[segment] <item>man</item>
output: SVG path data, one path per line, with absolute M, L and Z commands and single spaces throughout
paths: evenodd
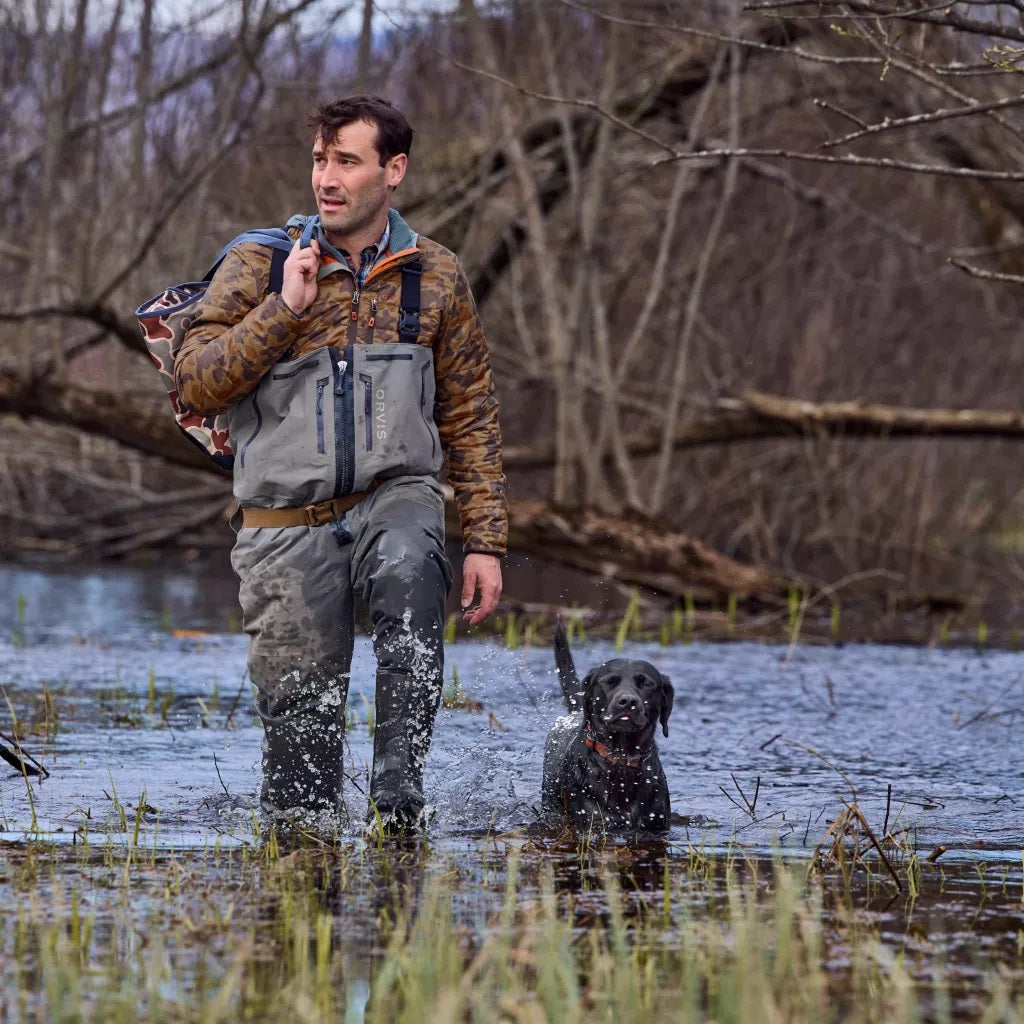
M 506 549 L 507 519 L 499 426 L 486 345 L 468 282 L 457 258 L 437 243 L 415 234 L 389 203 L 406 172 L 412 132 L 403 114 L 379 97 L 357 96 L 322 106 L 314 116 L 312 184 L 319 218 L 293 217 L 287 227 L 297 242 L 285 261 L 280 293 L 269 291 L 271 249 L 250 242 L 233 247 L 215 274 L 175 361 L 176 382 L 183 405 L 202 414 L 228 411 L 234 457 L 234 489 L 242 514 L 231 562 L 239 578 L 244 627 L 250 638 L 249 669 L 264 727 L 262 807 L 271 818 L 338 814 L 341 801 L 345 707 L 353 645 L 353 596 L 361 595 L 370 611 L 377 668 L 370 816 L 402 830 L 419 824 L 423 806 L 422 775 L 443 684 L 443 619 L 453 571 L 445 554 L 442 490 L 437 478 L 443 462 L 461 517 L 465 549 L 461 601 L 467 623 L 481 623 L 495 608 L 501 593 L 500 557 Z

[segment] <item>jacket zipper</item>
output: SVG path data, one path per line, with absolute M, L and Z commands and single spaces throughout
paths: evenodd
M 368 324 L 367 344 L 371 344 L 373 342 L 373 338 L 375 323 L 375 317 L 377 309 L 378 301 L 376 297 L 371 298 L 370 313 Z
M 354 344 L 356 340 L 358 324 L 358 312 L 361 293 L 357 287 L 353 293 L 348 336 L 348 340 L 349 344 Z

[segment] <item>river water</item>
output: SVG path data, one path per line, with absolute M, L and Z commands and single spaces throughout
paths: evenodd
M 857 645 L 821 647 L 694 643 L 687 645 L 628 644 L 630 655 L 652 661 L 671 677 L 677 694 L 668 737 L 659 741 L 673 806 L 672 842 L 715 847 L 737 843 L 757 854 L 777 849 L 803 857 L 817 846 L 837 813 L 854 801 L 877 834 L 903 836 L 923 856 L 944 846 L 943 858 L 1020 861 L 1024 837 L 1024 764 L 1019 752 L 1024 713 L 1024 654 L 991 650 L 949 650 Z M 23 779 L 0 763 L 0 838 L 14 839 L 32 832 L 70 840 L 76 829 L 108 826 L 142 799 L 158 813 L 162 843 L 187 846 L 250 837 L 258 783 L 260 734 L 246 678 L 246 638 L 238 632 L 234 582 L 188 569 L 0 568 L 0 732 L 11 733 L 11 708 L 26 731 L 25 746 L 51 773 L 28 790 Z M 426 777 L 427 800 L 435 811 L 430 833 L 437 841 L 537 825 L 543 748 L 547 731 L 562 710 L 550 646 L 509 650 L 500 638 L 450 644 L 446 664 L 475 706 L 441 709 Z M 348 804 L 355 819 L 362 819 L 371 743 L 366 716 L 373 697 L 370 641 L 357 640 L 350 700 Z M 617 655 L 612 644 L 577 644 L 574 653 L 580 670 Z

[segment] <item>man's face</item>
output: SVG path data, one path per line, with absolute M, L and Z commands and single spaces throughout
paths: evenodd
M 357 121 L 342 128 L 329 146 L 325 147 L 320 136 L 314 141 L 313 154 L 312 185 L 323 227 L 331 243 L 352 253 L 355 243 L 361 247 L 376 241 L 376 237 L 364 241 L 361 235 L 374 228 L 378 236 L 383 230 L 391 192 L 404 177 L 407 161 L 405 154 L 394 155 L 382 168 L 376 146 L 377 126 L 364 121 Z

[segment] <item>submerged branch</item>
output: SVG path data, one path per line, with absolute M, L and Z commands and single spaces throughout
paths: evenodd
M 50 773 L 39 761 L 22 748 L 18 741 L 0 732 L 0 754 L 0 758 L 12 766 L 16 771 L 24 776 L 41 777 L 47 777 Z

